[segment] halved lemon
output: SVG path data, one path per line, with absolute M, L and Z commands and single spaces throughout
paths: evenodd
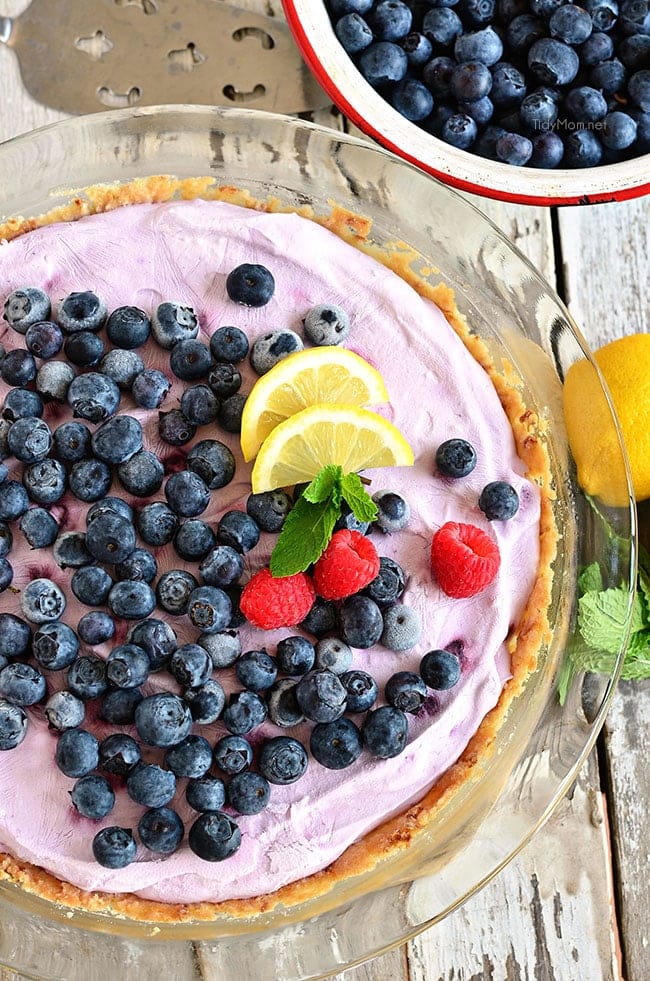
M 255 456 L 263 442 L 275 427 L 289 417 L 311 405 L 328 402 L 361 406 L 378 405 L 389 401 L 389 397 L 381 375 L 364 359 L 350 350 L 333 346 L 322 346 L 295 353 L 280 361 L 256 382 L 245 403 L 241 425 L 241 447 L 245 459 L 250 460 Z
M 414 463 L 413 451 L 398 429 L 380 415 L 357 406 L 321 403 L 297 412 L 276 426 L 261 446 L 252 471 L 252 491 L 258 493 L 311 480 L 326 464 L 339 464 L 345 473 L 380 467 L 408 466 Z

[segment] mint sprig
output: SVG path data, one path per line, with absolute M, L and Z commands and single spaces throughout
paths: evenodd
M 341 515 L 345 503 L 359 521 L 368 522 L 377 518 L 377 507 L 365 489 L 359 475 L 355 473 L 344 474 L 341 465 L 327 465 L 321 469 L 304 490 L 287 516 L 270 560 L 270 572 L 275 577 L 285 577 L 304 571 L 320 557 L 331 539 L 336 522 Z

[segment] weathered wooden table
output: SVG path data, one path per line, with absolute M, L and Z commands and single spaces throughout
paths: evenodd
M 401 948 L 342 975 L 346 981 L 592 981 L 648 981 L 650 975 L 650 766 L 646 761 L 650 729 L 650 682 L 621 684 L 596 751 L 587 762 L 571 794 L 523 852 L 497 878 L 456 913 Z M 570 209 L 548 209 L 502 204 L 475 197 L 475 202 L 531 260 L 563 298 L 593 349 L 622 334 L 650 330 L 650 199 Z M 24 91 L 12 51 L 0 49 L 0 141 L 63 117 L 35 103 Z M 239 0 L 239 6 L 282 17 L 280 0 Z M 343 117 L 328 108 L 313 115 L 317 122 L 340 129 L 350 128 Z M 0 0 L 0 15 L 15 16 L 26 6 L 26 0 Z M 0 981 L 17 976 L 0 972 Z

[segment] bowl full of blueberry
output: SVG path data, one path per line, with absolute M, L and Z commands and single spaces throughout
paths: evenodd
M 456 188 L 499 199 L 531 204 L 573 204 L 628 199 L 650 192 L 650 5 L 647 0 L 585 0 L 582 6 L 566 0 L 325 0 L 283 0 L 285 13 L 304 58 L 337 107 L 363 131 L 389 149 Z

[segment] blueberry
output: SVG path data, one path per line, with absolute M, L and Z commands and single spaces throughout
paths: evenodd
M 193 625 L 206 634 L 216 633 L 225 629 L 229 625 L 232 615 L 232 605 L 230 599 L 222 589 L 209 585 L 202 585 L 193 590 L 189 598 L 187 613 Z
M 170 367 L 173 374 L 180 379 L 186 381 L 193 381 L 198 380 L 206 376 L 212 365 L 212 360 L 210 352 L 207 346 L 194 338 L 185 338 L 175 343 L 171 351 L 170 360 Z
M 41 517 L 41 513 L 49 516 L 48 512 L 41 508 L 33 508 L 25 512 L 19 521 L 19 528 L 32 548 L 37 547 L 46 547 L 55 539 L 59 526 L 53 518 L 55 529 L 53 536 L 49 525 L 46 535 L 45 526 L 45 519 Z M 0 557 L 5 557 L 10 554 L 13 544 L 13 535 L 9 526 L 3 520 L 0 524 Z M 39 544 L 42 538 L 43 544 Z
M 342 639 L 353 648 L 370 648 L 379 641 L 383 630 L 383 621 L 381 611 L 375 602 L 367 596 L 361 595 L 355 595 L 344 601 L 339 611 L 339 624 Z
M 147 810 L 138 822 L 138 833 L 143 845 L 151 852 L 165 855 L 173 853 L 180 847 L 184 834 L 184 825 L 179 815 L 173 809 L 166 807 L 157 807 Z
M 593 26 L 593 30 L 597 32 L 608 32 L 615 26 L 618 19 L 619 7 L 617 0 L 584 0 L 583 5 L 585 10 L 590 16 Z
M 620 24 L 623 34 L 628 35 L 641 34 L 650 35 L 650 3 L 646 0 L 622 0 L 620 12 Z
M 67 686 L 73 694 L 84 701 L 88 701 L 97 698 L 107 690 L 106 669 L 105 660 L 93 654 L 89 654 L 77 657 L 68 670 L 67 677 Z
M 253 753 L 250 743 L 239 735 L 227 735 L 216 742 L 213 753 L 214 764 L 223 772 L 230 775 L 240 773 L 251 765 L 253 758 Z
M 256 692 L 264 691 L 272 687 L 277 677 L 278 669 L 274 658 L 270 656 L 266 650 L 251 650 L 242 653 L 235 663 L 235 673 L 240 684 L 248 690 Z
M 109 339 L 115 347 L 126 349 L 138 348 L 146 342 L 151 332 L 151 321 L 145 312 L 135 306 L 124 306 L 115 309 L 110 315 L 106 323 L 106 332 Z
M 26 619 L 33 623 L 40 624 L 57 620 L 63 615 L 66 607 L 66 598 L 59 586 L 49 579 L 43 578 L 38 578 L 30 581 L 24 588 L 21 598 L 21 608 Z
M 278 668 L 284 674 L 296 676 L 305 674 L 313 668 L 315 659 L 315 649 L 313 644 L 305 638 L 299 635 L 294 635 L 284 638 L 278 642 L 276 653 Z
M 107 772 L 119 776 L 126 776 L 141 760 L 141 754 L 139 746 L 133 737 L 122 733 L 117 733 L 109 735 L 99 743 L 99 766 Z
M 0 697 L 12 704 L 20 706 L 31 706 L 42 700 L 46 693 L 46 681 L 40 671 L 28 664 L 16 661 L 7 664 L 0 672 Z
M 355 713 L 367 711 L 375 702 L 378 696 L 378 687 L 374 678 L 366 672 L 361 670 L 352 670 L 341 675 L 340 679 L 345 691 L 345 711 Z
M 4 318 L 13 329 L 21 334 L 25 335 L 29 326 L 48 319 L 51 311 L 51 305 L 49 297 L 41 289 L 34 287 L 24 287 L 13 290 L 7 297 L 4 304 Z
M 115 826 L 102 829 L 96 834 L 92 842 L 93 855 L 99 864 L 110 869 L 118 869 L 126 867 L 134 861 L 137 853 L 137 846 L 132 834 L 131 830 Z
M 451 91 L 450 84 L 452 74 L 456 65 L 454 60 L 444 55 L 438 55 L 430 60 L 424 67 L 422 71 L 422 79 L 429 89 L 435 98 L 445 98 L 449 96 Z
M 388 704 L 407 713 L 416 714 L 422 706 L 427 695 L 427 688 L 421 675 L 408 671 L 401 671 L 391 676 L 388 680 L 385 687 L 385 697 Z
M 220 362 L 236 364 L 244 360 L 249 353 L 249 342 L 245 333 L 239 328 L 232 326 L 222 326 L 213 333 L 210 339 L 210 351 L 215 362 Z
M 164 479 L 164 466 L 155 454 L 146 450 L 141 450 L 119 465 L 117 471 L 119 480 L 123 488 L 129 493 L 139 497 L 148 497 L 157 492 L 160 488 Z
M 50 728 L 59 732 L 79 727 L 84 722 L 85 710 L 84 702 L 68 690 L 60 690 L 49 696 L 44 708 L 44 713 Z
M 213 422 L 217 419 L 219 410 L 219 401 L 217 397 L 208 385 L 203 384 L 190 387 L 184 391 L 180 403 L 180 411 L 187 421 L 193 426 L 202 426 Z
M 86 516 L 86 524 L 87 526 L 98 517 L 108 514 L 119 515 L 132 523 L 134 519 L 134 511 L 126 501 L 120 498 L 108 496 L 93 504 L 88 510 Z
M 92 611 L 83 615 L 80 619 L 77 625 L 77 633 L 80 640 L 91 646 L 99 645 L 112 639 L 115 634 L 116 627 L 114 621 L 110 615 L 103 611 Z
M 25 343 L 28 350 L 36 357 L 43 359 L 51 358 L 60 351 L 63 345 L 63 335 L 58 325 L 50 321 L 45 320 L 30 324 L 25 333 Z
M 72 421 L 60 424 L 53 432 L 53 455 L 62 462 L 71 463 L 80 461 L 90 453 L 91 437 L 89 429 L 82 423 Z
M 14 614 L 6 613 L 0 613 L 0 656 L 7 658 L 20 657 L 29 654 L 32 641 L 32 630 L 27 622 Z
M 88 372 L 73 379 L 67 390 L 67 401 L 72 408 L 74 415 L 95 423 L 101 422 L 115 414 L 119 406 L 120 400 L 120 390 L 114 381 L 106 375 L 99 372 Z M 51 361 L 49 365 L 57 363 Z
M 508 483 L 501 481 L 496 481 L 485 485 L 479 497 L 478 506 L 489 520 L 509 520 L 517 513 L 519 506 L 519 497 L 515 489 Z
M 565 0 L 530 0 L 530 8 L 532 13 L 536 16 L 548 20 L 555 10 L 556 10 L 565 3 Z
M 301 710 L 308 719 L 315 722 L 328 722 L 333 721 L 341 716 L 345 710 L 346 696 L 346 690 L 338 676 L 329 670 L 312 670 L 303 676 L 298 683 L 296 689 L 296 697 Z
M 210 501 L 210 489 L 198 474 L 190 470 L 183 470 L 168 477 L 164 491 L 168 503 L 172 510 L 181 517 L 195 517 L 204 512 Z
M 112 725 L 133 725 L 135 718 L 135 712 L 143 697 L 140 689 L 136 688 L 121 689 L 115 688 L 105 692 L 101 702 L 100 716 L 106 722 Z
M 98 820 L 107 816 L 113 809 L 115 802 L 115 794 L 109 782 L 103 777 L 97 774 L 87 774 L 76 781 L 70 794 L 72 803 L 79 814 L 90 819 Z
M 29 497 L 22 483 L 11 480 L 6 480 L 0 484 L 0 520 L 5 521 L 12 521 L 22 516 L 27 510 L 29 506 Z
M 205 584 L 212 586 L 223 587 L 228 586 L 238 581 L 244 571 L 244 562 L 241 554 L 229 545 L 218 545 L 207 553 L 199 567 L 199 572 Z
M 129 797 L 137 803 L 147 807 L 161 807 L 170 802 L 174 796 L 176 789 L 176 779 L 174 774 L 169 770 L 164 769 L 156 764 L 140 763 L 129 771 L 126 780 L 126 787 Z
M 82 331 L 68 336 L 64 345 L 64 353 L 69 362 L 79 367 L 87 368 L 99 364 L 105 352 L 103 340 L 97 335 L 89 331 Z
M 224 806 L 226 797 L 225 785 L 219 777 L 205 776 L 201 778 L 189 780 L 186 787 L 186 798 L 188 805 L 197 811 L 208 813 L 218 812 Z
M 60 622 L 42 624 L 34 634 L 32 644 L 32 653 L 34 658 L 40 666 L 51 671 L 60 670 L 70 666 L 76 658 L 79 650 L 79 642 L 77 636 L 72 628 L 66 624 Z
M 73 568 L 78 569 L 92 563 L 93 557 L 86 546 L 86 533 L 77 531 L 59 533 L 54 543 L 53 550 L 53 556 L 56 562 L 62 569 Z
M 193 722 L 189 708 L 178 695 L 167 692 L 163 692 L 145 697 L 136 708 L 135 721 L 137 730 L 141 739 L 149 745 L 165 748 L 180 743 L 189 733 Z
M 442 140 L 447 143 L 460 149 L 468 149 L 475 141 L 478 133 L 476 121 L 466 113 L 454 113 L 444 122 L 440 136 Z
M 231 695 L 223 714 L 223 723 L 225 727 L 231 734 L 239 736 L 245 735 L 264 722 L 267 715 L 267 707 L 265 702 L 258 694 L 248 691 L 241 691 Z
M 373 31 L 374 36 L 381 41 L 398 41 L 405 37 L 411 29 L 413 17 L 411 9 L 401 0 L 379 0 L 369 13 L 368 19 Z
M 637 129 L 637 123 L 631 116 L 624 112 L 614 111 L 605 116 L 603 129 L 601 133 L 601 140 L 604 146 L 611 150 L 623 150 L 632 145 L 636 139 Z
M 20 519 L 19 526 L 21 531 L 31 548 L 35 549 L 46 548 L 52 545 L 56 539 L 59 531 L 59 525 L 51 513 L 42 507 L 34 507 L 25 512 Z M 0 542 L 4 539 L 0 538 Z
M 226 859 L 237 851 L 241 843 L 241 833 L 236 823 L 223 812 L 217 811 L 201 814 L 190 828 L 188 842 L 191 850 L 200 858 L 207 861 L 221 861 Z
M 234 477 L 236 465 L 233 453 L 225 444 L 217 440 L 208 439 L 200 441 L 191 448 L 187 457 L 187 468 L 201 477 L 210 490 L 218 489 L 230 483 Z
M 135 528 L 129 520 L 121 515 L 113 513 L 104 513 L 92 520 L 88 526 L 86 534 L 86 545 L 90 553 L 97 561 L 107 563 L 119 563 L 125 560 L 134 550 L 136 543 Z
M 69 476 L 69 487 L 74 496 L 87 503 L 98 501 L 107 495 L 112 482 L 112 474 L 110 468 L 102 461 L 91 459 L 83 459 L 73 464 Z
M 458 63 L 468 62 L 481 64 L 489 67 L 496 64 L 501 58 L 503 53 L 503 44 L 498 34 L 490 25 L 483 29 L 459 35 L 454 44 L 454 55 Z
M 169 664 L 169 671 L 181 686 L 185 688 L 196 688 L 207 682 L 211 675 L 213 666 L 209 655 L 203 647 L 195 643 L 188 643 L 180 646 L 172 653 Z
M 496 151 L 497 159 L 514 166 L 523 166 L 529 160 L 532 155 L 533 148 L 532 141 L 528 138 L 522 135 L 515 133 L 507 133 L 496 141 Z
M 308 763 L 307 753 L 302 743 L 292 737 L 278 736 L 265 741 L 262 746 L 259 758 L 259 769 L 262 775 L 272 784 L 285 785 L 295 782 L 305 773 Z
M 317 637 L 321 636 L 330 632 L 336 627 L 337 619 L 337 611 L 333 602 L 317 596 L 309 612 L 300 625 L 305 631 Z
M 461 478 L 467 476 L 474 470 L 477 460 L 476 450 L 466 439 L 454 438 L 445 441 L 437 447 L 435 460 L 438 471 L 445 476 L 453 478 Z
M 8 352 L 0 363 L 0 378 L 9 385 L 19 387 L 27 385 L 35 379 L 37 374 L 37 369 L 34 357 L 29 351 L 22 349 L 15 349 Z
M 573 118 L 581 122 L 593 122 L 603 120 L 607 114 L 607 102 L 601 92 L 589 86 L 578 86 L 570 90 L 567 94 L 565 100 L 566 109 Z
M 646 34 L 635 34 L 624 39 L 618 48 L 618 53 L 620 60 L 628 70 L 635 72 L 650 63 L 650 35 Z M 606 37 L 614 49 L 609 35 L 595 35 Z M 606 54 L 599 61 L 611 56 L 611 52 Z M 584 64 L 584 59 L 581 52 L 581 56 Z
M 241 652 L 241 645 L 239 634 L 234 630 L 230 629 L 213 634 L 201 634 L 198 639 L 198 643 L 207 651 L 212 661 L 214 668 L 222 668 L 232 666 Z
M 307 338 L 314 344 L 318 346 L 339 344 L 346 340 L 351 330 L 349 315 L 340 307 L 330 304 L 319 304 L 309 309 L 305 315 L 303 322 L 304 331 Z
M 0 593 L 7 589 L 13 580 L 14 573 L 13 568 L 9 561 L 5 557 L 0 557 Z
M 259 526 L 247 513 L 237 510 L 233 510 L 225 513 L 222 517 L 217 527 L 217 540 L 219 544 L 229 546 L 240 553 L 246 553 L 256 546 L 259 540 L 260 532 Z
M 558 116 L 558 104 L 551 91 L 545 87 L 540 87 L 529 94 L 523 99 L 519 108 L 520 119 L 525 126 L 532 130 L 547 130 L 553 125 Z
M 65 468 L 58 460 L 46 459 L 27 465 L 23 470 L 23 484 L 31 500 L 39 504 L 53 504 L 60 500 L 65 493 L 67 480 Z
M 341 770 L 349 766 L 360 756 L 362 749 L 361 734 L 356 725 L 350 720 L 346 718 L 341 718 L 332 722 L 318 724 L 314 726 L 310 738 L 310 750 L 317 762 L 329 769 Z
M 133 351 L 114 348 L 103 357 L 100 364 L 101 372 L 115 383 L 119 389 L 127 391 L 131 389 L 135 380 L 145 369 L 144 363 L 138 354 Z
M 425 13 L 422 23 L 422 30 L 424 34 L 434 45 L 434 51 L 437 46 L 448 47 L 452 45 L 457 37 L 463 33 L 463 26 L 458 14 L 451 10 L 446 6 L 437 6 Z
M 150 669 L 156 671 L 167 666 L 170 658 L 177 645 L 175 632 L 169 624 L 155 618 L 148 618 L 134 625 L 128 633 L 128 642 L 133 643 L 144 649 L 149 657 Z
M 151 334 L 160 347 L 168 350 L 181 340 L 192 339 L 198 335 L 199 326 L 197 316 L 192 308 L 176 302 L 166 301 L 158 306 L 151 322 Z
M 144 581 L 122 580 L 113 585 L 108 596 L 108 606 L 115 616 L 122 619 L 139 620 L 149 616 L 154 610 L 156 603 L 156 597 L 150 585 Z
M 430 688 L 440 691 L 448 690 L 455 686 L 460 679 L 461 673 L 460 661 L 457 655 L 447 650 L 431 650 L 420 660 L 419 671 L 426 685 Z
M 506 25 L 506 38 L 509 48 L 516 54 L 523 56 L 534 42 L 546 36 L 546 29 L 543 21 L 529 13 L 521 13 Z
M 0 699 L 0 751 L 7 751 L 15 748 L 24 740 L 28 727 L 28 719 L 22 708 Z
M 205 558 L 214 548 L 216 544 L 216 536 L 209 524 L 197 518 L 184 522 L 179 528 L 173 540 L 175 549 L 178 555 L 187 561 L 199 561 Z
M 45 459 L 52 447 L 52 435 L 49 427 L 45 421 L 37 417 L 25 417 L 17 420 L 11 427 L 8 434 L 8 446 L 11 453 L 20 461 L 29 464 Z
M 382 645 L 390 650 L 398 652 L 411 649 L 416 646 L 420 639 L 422 631 L 422 623 L 420 614 L 414 608 L 400 604 L 396 604 L 387 608 L 383 614 L 384 626 L 381 638 Z
M 66 776 L 76 778 L 84 776 L 97 768 L 99 761 L 99 744 L 95 736 L 88 731 L 80 728 L 74 728 L 63 731 L 58 737 L 55 754 L 55 760 L 58 767 Z
M 608 34 L 600 32 L 593 32 L 590 37 L 577 48 L 579 54 L 581 66 L 586 67 L 591 67 L 612 57 L 614 50 L 614 44 L 612 39 Z M 623 51 L 625 42 L 620 46 L 621 60 L 627 65 L 623 58 Z
M 418 122 L 427 118 L 433 110 L 434 104 L 433 96 L 424 84 L 416 79 L 407 77 L 396 83 L 390 94 L 390 101 L 395 109 L 408 120 Z
M 269 691 L 267 696 L 269 720 L 279 727 L 292 727 L 304 722 L 305 717 L 298 703 L 296 695 L 296 681 L 292 679 L 279 679 Z
M 531 71 L 542 83 L 550 85 L 567 85 L 575 78 L 579 67 L 579 59 L 575 50 L 563 42 L 550 38 L 543 38 L 534 42 L 529 49 L 527 59 L 528 66 Z
M 153 409 L 159 408 L 171 388 L 171 384 L 164 372 L 155 369 L 146 368 L 134 378 L 131 388 L 131 394 L 136 404 L 144 408 Z
M 599 63 L 592 68 L 589 76 L 589 80 L 592 86 L 601 90 L 605 96 L 613 95 L 624 90 L 627 77 L 627 72 L 625 67 L 617 57 Z
M 126 414 L 122 414 L 106 421 L 93 433 L 91 441 L 92 452 L 97 458 L 107 463 L 116 465 L 125 462 L 142 449 L 143 439 L 142 427 L 138 419 Z
M 353 656 L 350 647 L 342 641 L 335 637 L 320 639 L 315 646 L 315 655 L 314 666 L 316 670 L 328 670 L 340 676 L 351 669 Z
M 69 389 L 76 376 L 73 367 L 66 362 L 58 361 L 51 361 L 41 364 L 36 377 L 36 390 L 45 400 L 63 403 L 67 400 Z
M 374 522 L 374 526 L 384 533 L 389 534 L 402 530 L 407 525 L 410 518 L 410 508 L 407 501 L 400 495 L 393 491 L 385 489 L 379 491 L 372 495 L 372 500 L 377 506 L 377 516 Z
M 136 688 L 147 680 L 150 668 L 148 656 L 144 650 L 135 644 L 126 643 L 117 646 L 111 650 L 106 661 L 106 675 L 110 684 L 117 688 L 126 689 Z
M 589 37 L 593 29 L 592 19 L 588 11 L 574 4 L 565 4 L 554 11 L 549 20 L 549 29 L 551 36 L 571 45 L 581 44 Z
M 208 385 L 213 394 L 220 399 L 225 399 L 239 391 L 242 383 L 242 377 L 240 372 L 233 363 L 219 362 L 213 367 L 208 376 Z
M 208 678 L 203 684 L 196 687 L 185 689 L 184 698 L 190 708 L 193 721 L 199 725 L 208 725 L 213 723 L 221 717 L 225 704 L 225 694 L 222 686 L 216 679 Z
M 374 0 L 330 0 L 330 6 L 334 15 L 339 16 L 353 12 L 363 14 L 371 10 Z
M 493 83 L 490 94 L 493 104 L 503 108 L 519 104 L 526 94 L 527 89 L 525 77 L 519 69 L 507 62 L 499 61 L 491 69 Z
M 268 268 L 259 264 L 244 263 L 234 268 L 228 275 L 226 281 L 226 290 L 230 299 L 239 304 L 251 307 L 260 307 L 266 305 L 274 295 L 275 285 L 274 277 Z
M 159 604 L 165 611 L 173 615 L 181 615 L 187 612 L 190 596 L 199 584 L 192 574 L 184 570 L 173 569 L 169 570 L 160 577 L 156 586 L 156 597 Z
M 365 719 L 361 730 L 363 743 L 372 755 L 384 759 L 395 757 L 404 751 L 408 738 L 408 722 L 405 714 L 401 709 L 388 705 L 377 708 L 369 712 Z
M 182 742 L 168 749 L 165 755 L 165 766 L 174 773 L 176 777 L 198 778 L 206 775 L 212 763 L 212 749 L 208 741 L 204 737 L 196 735 L 189 735 Z
M 249 815 L 257 814 L 264 810 L 270 800 L 270 785 L 267 779 L 260 774 L 250 771 L 246 771 L 232 777 L 228 787 L 228 802 L 231 807 L 240 814 Z
M 241 429 L 242 415 L 246 400 L 246 396 L 238 393 L 227 398 L 220 404 L 218 415 L 218 421 L 222 429 L 230 433 L 239 433 Z
M 279 329 L 261 335 L 252 346 L 250 354 L 250 362 L 255 372 L 259 375 L 263 375 L 286 357 L 303 349 L 303 343 L 301 339 L 294 331 L 287 329 Z
M 140 580 L 151 584 L 156 577 L 158 572 L 158 567 L 156 559 L 152 553 L 147 550 L 140 548 L 135 548 L 126 558 L 115 566 L 115 575 L 118 580 L 131 580 L 133 581 Z
M 94 293 L 90 291 L 74 292 L 65 297 L 58 309 L 57 320 L 64 332 L 71 333 L 82 331 L 95 331 L 100 329 L 106 320 L 107 310 L 103 301 Z
M 43 403 L 38 393 L 24 388 L 13 388 L 7 394 L 3 404 L 2 417 L 12 422 L 25 417 L 30 417 L 41 418 L 43 414 Z
M 628 84 L 628 93 L 633 102 L 642 110 L 646 112 L 650 111 L 650 69 L 641 69 L 633 74 L 630 78 Z M 650 33 L 650 25 L 649 23 L 646 33 Z M 647 18 L 650 22 L 650 11 Z

